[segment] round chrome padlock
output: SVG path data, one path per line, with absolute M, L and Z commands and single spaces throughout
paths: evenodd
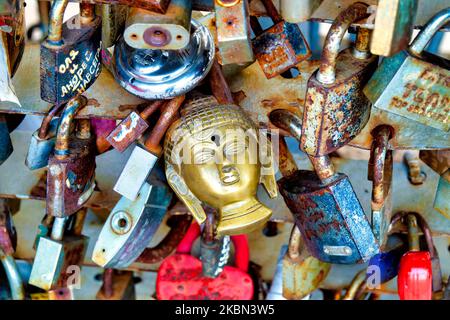
M 191 39 L 188 45 L 184 48 L 180 50 L 166 50 L 136 49 L 128 46 L 122 37 L 117 44 L 114 53 L 114 64 L 116 81 L 125 89 L 132 94 L 144 99 L 169 99 L 186 93 L 194 88 L 208 73 L 212 65 L 215 54 L 215 49 L 213 37 L 207 28 L 198 22 L 192 19 L 191 22 Z

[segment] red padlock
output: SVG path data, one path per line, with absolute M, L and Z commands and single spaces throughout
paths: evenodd
M 408 230 L 409 251 L 403 255 L 400 261 L 397 284 L 400 300 L 432 300 L 433 291 L 440 291 L 442 287 L 442 277 L 440 267 L 438 254 L 432 240 L 431 233 L 425 220 L 418 213 L 400 213 L 393 218 L 393 221 L 399 220 L 404 216 L 407 220 Z M 419 234 L 421 228 L 422 230 L 428 247 L 428 251 L 420 251 Z
M 249 249 L 246 235 L 231 236 L 231 241 L 233 242 L 235 250 L 235 267 L 229 266 L 225 266 L 223 271 L 215 278 L 210 278 L 202 276 L 202 262 L 197 258 L 191 255 L 191 250 L 194 242 L 200 235 L 200 226 L 194 221 L 189 228 L 185 236 L 178 246 L 175 254 L 166 258 L 161 264 L 157 275 L 156 284 L 156 292 L 158 300 L 248 300 L 252 299 L 254 291 L 254 286 L 251 277 L 247 274 L 249 263 Z

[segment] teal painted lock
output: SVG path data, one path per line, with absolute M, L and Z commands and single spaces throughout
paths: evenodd
M 450 21 L 450 7 L 436 14 L 427 24 L 415 39 L 408 49 L 401 52 L 392 57 L 385 58 L 364 89 L 365 94 L 373 104 L 375 108 L 401 116 L 405 119 L 435 128 L 446 132 L 450 131 L 450 71 L 449 67 L 450 61 L 434 55 L 424 50 L 436 32 Z

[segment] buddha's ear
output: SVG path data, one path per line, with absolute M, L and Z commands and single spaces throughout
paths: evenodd
M 259 140 L 259 154 L 261 166 L 260 175 L 260 183 L 262 183 L 267 192 L 271 198 L 277 197 L 278 193 L 275 175 L 274 166 L 274 162 L 272 142 L 264 135 L 260 135 Z
M 201 224 L 206 220 L 206 215 L 200 200 L 192 193 L 186 184 L 184 180 L 176 171 L 172 164 L 166 162 L 166 168 L 165 170 L 168 183 L 179 198 L 186 206 L 192 214 L 198 223 Z

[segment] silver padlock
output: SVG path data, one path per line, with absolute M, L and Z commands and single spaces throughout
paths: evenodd
M 161 223 L 169 205 L 172 199 L 172 192 L 168 186 L 164 185 L 151 185 L 148 183 L 144 183 L 135 201 L 131 201 L 124 197 L 121 198 L 111 212 L 102 229 L 94 248 L 92 259 L 95 263 L 104 268 L 125 268 L 135 261 L 148 245 L 156 232 Z
M 14 300 L 25 300 L 25 292 L 22 278 L 17 267 L 15 260 L 12 255 L 6 254 L 0 246 L 0 259 L 6 274 L 8 280 L 9 286 L 11 293 L 11 298 Z
M 66 287 L 70 270 L 69 266 L 78 265 L 83 260 L 87 246 L 89 238 L 78 234 L 68 235 L 64 235 L 68 218 L 66 217 L 55 217 L 51 233 L 51 237 L 40 237 L 29 280 L 29 284 L 36 286 L 47 291 L 59 287 Z
M 169 99 L 186 93 L 191 90 L 196 86 L 206 77 L 213 63 L 215 52 L 214 41 L 212 36 L 208 29 L 193 19 L 191 22 L 191 38 L 189 43 L 185 48 L 178 50 L 166 50 L 136 49 L 131 47 L 121 38 L 117 43 L 114 54 L 116 81 L 127 91 L 141 98 L 150 100 L 159 99 Z

